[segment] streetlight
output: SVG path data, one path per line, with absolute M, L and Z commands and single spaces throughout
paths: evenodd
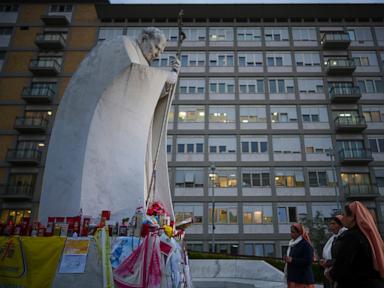
M 330 157 L 332 173 L 333 173 L 333 177 L 335 182 L 334 188 L 335 190 L 335 194 L 337 201 L 337 209 L 338 213 L 341 213 L 341 203 L 340 194 L 338 188 L 335 168 L 334 163 L 335 156 L 334 151 L 331 147 L 328 150 L 327 156 L 329 156 Z
M 214 194 L 215 180 L 216 176 L 215 172 L 216 168 L 214 164 L 213 163 L 210 167 L 210 171 L 209 176 L 211 181 L 212 191 L 212 211 L 211 215 L 212 221 L 212 253 L 215 253 L 215 222 L 214 218 L 215 214 L 215 207 Z

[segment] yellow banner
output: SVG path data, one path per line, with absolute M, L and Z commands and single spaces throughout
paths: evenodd
M 65 238 L 53 236 L 54 237 L 0 237 L 0 245 L 4 261 L 3 263 L 0 257 L 0 284 L 8 285 L 9 287 L 38 288 L 51 287 L 51 284 L 55 276 L 57 266 L 64 246 Z M 3 266 L 8 270 L 7 274 L 4 273 Z M 9 247 L 15 248 L 11 251 Z

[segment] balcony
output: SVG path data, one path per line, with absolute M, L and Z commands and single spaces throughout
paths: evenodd
M 372 154 L 370 150 L 371 149 L 341 149 L 339 152 L 340 163 L 349 165 L 358 164 L 366 164 L 372 161 L 373 161 Z
M 367 128 L 367 125 L 364 117 L 359 116 L 341 117 L 340 116 L 335 119 L 334 124 L 335 122 L 335 128 L 337 132 L 360 132 Z
M 58 75 L 61 71 L 61 64 L 59 64 L 56 60 L 52 59 L 32 59 L 29 66 L 29 70 L 35 75 L 40 76 L 54 76 Z
M 326 63 L 327 70 L 327 74 L 330 75 L 351 75 L 355 71 L 356 67 L 354 60 L 348 59 L 329 59 Z
M 58 49 L 63 49 L 65 45 L 65 40 L 63 36 L 59 33 L 41 33 L 36 35 L 35 44 L 41 49 L 47 49 L 51 50 Z
M 321 44 L 324 49 L 338 49 L 343 50 L 348 48 L 350 44 L 351 41 L 348 33 L 344 33 L 340 32 L 338 33 L 325 33 L 322 38 L 321 40 Z
M 6 160 L 10 163 L 17 165 L 37 165 L 40 163 L 41 155 L 41 151 L 40 151 L 36 149 L 19 149 L 15 150 L 8 150 L 6 158 Z
M 332 102 L 337 103 L 354 103 L 358 101 L 361 97 L 361 92 L 359 87 L 332 87 L 329 92 L 330 98 Z
M 343 187 L 344 195 L 347 200 L 360 199 L 366 199 L 375 198 L 379 196 L 379 194 L 378 189 L 376 185 L 368 184 L 346 184 L 348 185 L 343 185 Z
M 33 186 L 31 185 L 0 185 L 0 198 L 4 199 L 17 200 L 31 200 L 33 195 Z
M 65 15 L 49 15 L 45 14 L 47 15 L 42 15 L 40 18 L 45 25 L 50 26 L 67 26 L 69 23 L 68 17 Z
M 54 95 L 55 95 L 55 91 L 48 86 L 44 87 L 24 87 L 22 91 L 22 98 L 26 101 L 32 103 L 47 103 L 51 102 Z
M 42 133 L 46 132 L 48 124 L 48 120 L 47 119 L 37 118 L 33 118 L 17 117 L 13 128 L 22 133 Z

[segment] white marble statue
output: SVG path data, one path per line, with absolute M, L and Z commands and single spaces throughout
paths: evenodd
M 150 67 L 150 63 L 162 53 L 166 44 L 166 38 L 159 29 L 151 27 L 144 30 L 136 41 L 122 35 L 109 41 L 104 41 L 91 50 L 71 79 L 58 108 L 50 140 L 45 169 L 39 211 L 39 220 L 45 223 L 48 216 L 77 216 L 81 208 L 83 215 L 98 216 L 102 210 L 111 210 L 114 221 L 131 216 L 138 206 L 145 206 L 148 193 L 151 185 L 150 201 L 161 200 L 173 217 L 173 212 L 169 184 L 166 151 L 166 133 L 167 105 L 170 101 L 171 93 L 165 93 L 165 87 L 175 84 L 181 63 L 176 59 L 172 64 L 172 72 Z M 156 176 L 151 186 L 153 163 L 156 163 Z

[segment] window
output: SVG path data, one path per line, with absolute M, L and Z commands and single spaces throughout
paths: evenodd
M 205 28 L 193 27 L 183 27 L 183 32 L 184 32 L 186 36 L 186 40 L 184 41 L 205 41 L 206 37 L 206 33 Z
M 304 187 L 304 181 L 303 170 L 300 168 L 291 168 L 293 169 L 285 168 L 277 168 L 275 171 L 275 183 L 276 187 L 281 188 L 287 188 Z
M 271 257 L 274 257 L 274 244 L 270 243 L 245 243 L 244 246 L 244 254 L 248 256 Z
M 240 106 L 240 122 L 243 123 L 265 123 L 266 121 L 266 111 L 265 106 L 255 106 L 243 105 L 245 106 Z
M 204 122 L 205 114 L 204 110 L 204 106 L 179 106 L 178 119 L 179 122 L 190 123 L 199 123 Z
M 235 83 L 234 79 L 210 79 L 209 81 L 210 89 L 210 93 L 217 94 L 223 94 L 230 93 L 234 93 L 235 91 L 234 87 Z
M 50 4 L 49 12 L 56 13 L 67 13 L 72 12 L 72 4 L 52 4 L 51 6 Z
M 363 106 L 362 111 L 363 109 L 363 115 L 366 121 L 369 122 L 383 122 L 384 116 L 384 106 L 380 105 L 371 106 L 369 105 L 365 105 L 367 106 Z
M 18 12 L 18 5 L 16 4 L 2 4 L 4 5 L 0 5 L 0 13 L 3 12 L 9 13 Z
M 276 66 L 276 67 L 287 66 L 291 66 L 292 64 L 291 56 L 290 52 L 281 52 L 277 53 L 266 53 L 267 61 L 267 66 L 271 67 Z
M 270 174 L 269 170 L 264 170 L 260 169 L 260 170 L 256 169 L 248 170 L 250 169 L 245 169 L 242 173 L 242 187 L 246 188 L 265 187 L 270 187 Z
M 318 52 L 295 52 L 296 65 L 299 66 L 320 66 L 320 56 Z
M 220 188 L 236 188 L 237 186 L 237 173 L 236 169 L 232 168 L 218 168 L 216 172 L 216 176 L 214 180 L 215 186 L 215 187 Z
M 177 139 L 176 143 L 177 151 L 175 151 L 179 154 L 196 154 L 203 153 L 204 147 L 203 142 L 204 144 L 204 138 L 200 136 L 184 136 L 186 137 L 179 136 Z
M 205 80 L 203 79 L 186 79 L 181 78 L 179 82 L 179 94 L 204 94 L 205 92 Z
M 329 187 L 330 185 L 329 181 L 328 180 L 328 179 L 330 175 L 333 179 L 332 171 L 309 171 L 308 174 L 310 187 Z
M 261 52 L 239 52 L 238 55 L 238 66 L 241 67 L 262 67 L 263 65 L 263 57 Z
M 169 110 L 168 113 L 168 123 L 170 123 L 170 124 L 174 122 L 174 111 L 175 107 L 172 105 Z
M 254 41 L 261 42 L 261 32 L 260 28 L 256 27 L 255 28 L 251 27 L 247 28 L 238 28 L 237 31 L 237 40 L 240 41 Z
M 176 188 L 194 188 L 203 187 L 204 185 L 204 179 L 205 177 L 204 170 L 200 168 L 176 168 L 175 180 L 175 184 Z
M 362 185 L 360 186 L 368 185 L 371 183 L 369 174 L 367 173 L 341 173 L 341 178 L 343 186 L 354 185 Z
M 227 53 L 223 52 L 218 52 L 214 53 L 213 52 L 209 53 L 209 66 L 212 67 L 230 67 L 234 66 L 234 56 L 232 52 Z
M 370 148 L 373 153 L 384 153 L 384 137 L 382 136 L 369 136 L 369 144 Z
M 378 63 L 376 53 L 372 51 L 372 52 L 365 51 L 359 52 L 354 51 L 353 53 L 352 51 L 352 58 L 353 58 L 356 65 L 359 66 L 378 66 Z
M 371 28 L 369 27 L 349 27 L 348 26 L 347 31 L 351 40 L 354 41 L 358 41 L 359 43 L 363 43 L 367 41 L 373 41 L 371 30 Z
M 0 70 L 1 72 L 4 62 L 5 58 L 5 54 L 7 54 L 3 51 L 0 51 Z
M 235 107 L 233 106 L 226 106 L 222 105 L 224 106 L 209 106 L 209 122 L 212 123 L 235 123 L 236 118 L 235 113 Z
M 2 223 L 8 223 L 11 221 L 15 224 L 13 225 L 18 225 L 22 224 L 23 220 L 30 219 L 31 217 L 31 210 L 27 209 L 2 209 L 1 212 L 1 217 L 0 219 Z
M 297 117 L 296 106 L 290 106 L 286 105 L 288 106 L 271 106 L 270 111 L 271 109 L 271 119 L 272 123 L 290 123 L 297 122 Z
M 302 118 L 304 123 L 328 122 L 328 112 L 326 106 L 302 106 L 301 108 Z
M 210 136 L 209 139 L 209 149 L 210 153 L 231 154 L 236 153 L 236 137 L 230 136 Z
M 194 224 L 203 224 L 203 204 L 198 204 L 190 203 L 186 204 L 182 203 L 175 203 L 174 205 L 175 217 L 176 223 L 178 223 L 189 218 L 192 218 Z
M 330 137 L 331 136 L 313 135 L 305 135 L 304 138 L 304 142 L 306 154 L 325 154 L 329 152 L 329 149 L 332 149 L 332 141 Z
M 217 41 L 233 41 L 233 28 L 210 28 L 209 31 L 209 39 L 214 42 Z
M 232 205 L 230 204 L 220 203 L 216 203 L 214 211 L 215 224 L 237 224 L 237 206 Z M 210 203 L 209 205 L 209 212 L 208 210 L 209 218 L 209 223 L 212 224 L 212 207 Z
M 329 222 L 331 218 L 337 214 L 337 205 L 334 203 L 313 203 L 312 206 L 312 213 L 313 217 L 316 217 L 316 215 L 319 215 L 324 221 Z
M 268 145 L 267 138 L 266 136 L 241 136 L 240 140 L 242 153 L 268 153 L 267 149 Z
M 182 68 L 183 67 L 204 67 L 205 65 L 205 53 L 193 52 L 185 52 L 181 55 L 181 59 L 180 59 Z
M 374 172 L 377 186 L 381 188 L 384 187 L 384 169 L 382 168 L 374 168 Z
M 384 93 L 384 82 L 383 80 L 369 79 L 361 79 L 357 81 L 357 85 L 362 93 Z
M 176 42 L 178 38 L 178 29 L 173 27 L 161 27 L 161 30 L 165 35 L 167 39 L 167 42 Z
M 321 79 L 309 79 L 299 78 L 298 81 L 299 92 L 302 93 L 308 94 L 313 93 L 324 93 L 323 80 Z
M 264 80 L 260 79 L 239 79 L 239 93 L 244 94 L 263 94 L 264 92 Z
M 123 35 L 123 32 L 124 28 L 122 27 L 100 27 L 99 32 L 98 40 L 100 41 L 105 40 L 110 40 L 119 36 Z
M 0 37 L 3 36 L 11 36 L 12 34 L 12 27 L 0 27 Z
M 293 80 L 289 79 L 272 79 L 268 80 L 269 87 L 269 91 L 271 94 L 284 93 L 294 93 L 294 87 Z
M 243 222 L 245 225 L 260 224 L 272 224 L 272 205 L 253 205 L 245 203 L 244 202 L 243 211 Z
M 309 28 L 293 27 L 292 30 L 293 40 L 298 41 L 315 41 L 317 40 L 316 33 L 316 29 L 314 28 Z
M 273 149 L 273 153 L 292 154 L 299 154 L 300 152 L 300 140 L 299 136 L 290 136 L 286 135 L 282 136 L 278 135 L 273 135 L 272 137 Z
M 172 136 L 168 136 L 167 139 L 167 153 L 172 153 L 172 146 L 173 140 Z
M 268 41 L 287 41 L 289 40 L 288 35 L 288 28 L 284 27 L 266 27 L 265 30 L 265 40 Z
M 298 208 L 289 206 L 290 207 L 279 207 L 277 208 L 278 218 L 278 223 L 281 224 L 296 223 L 298 219 L 297 209 Z

